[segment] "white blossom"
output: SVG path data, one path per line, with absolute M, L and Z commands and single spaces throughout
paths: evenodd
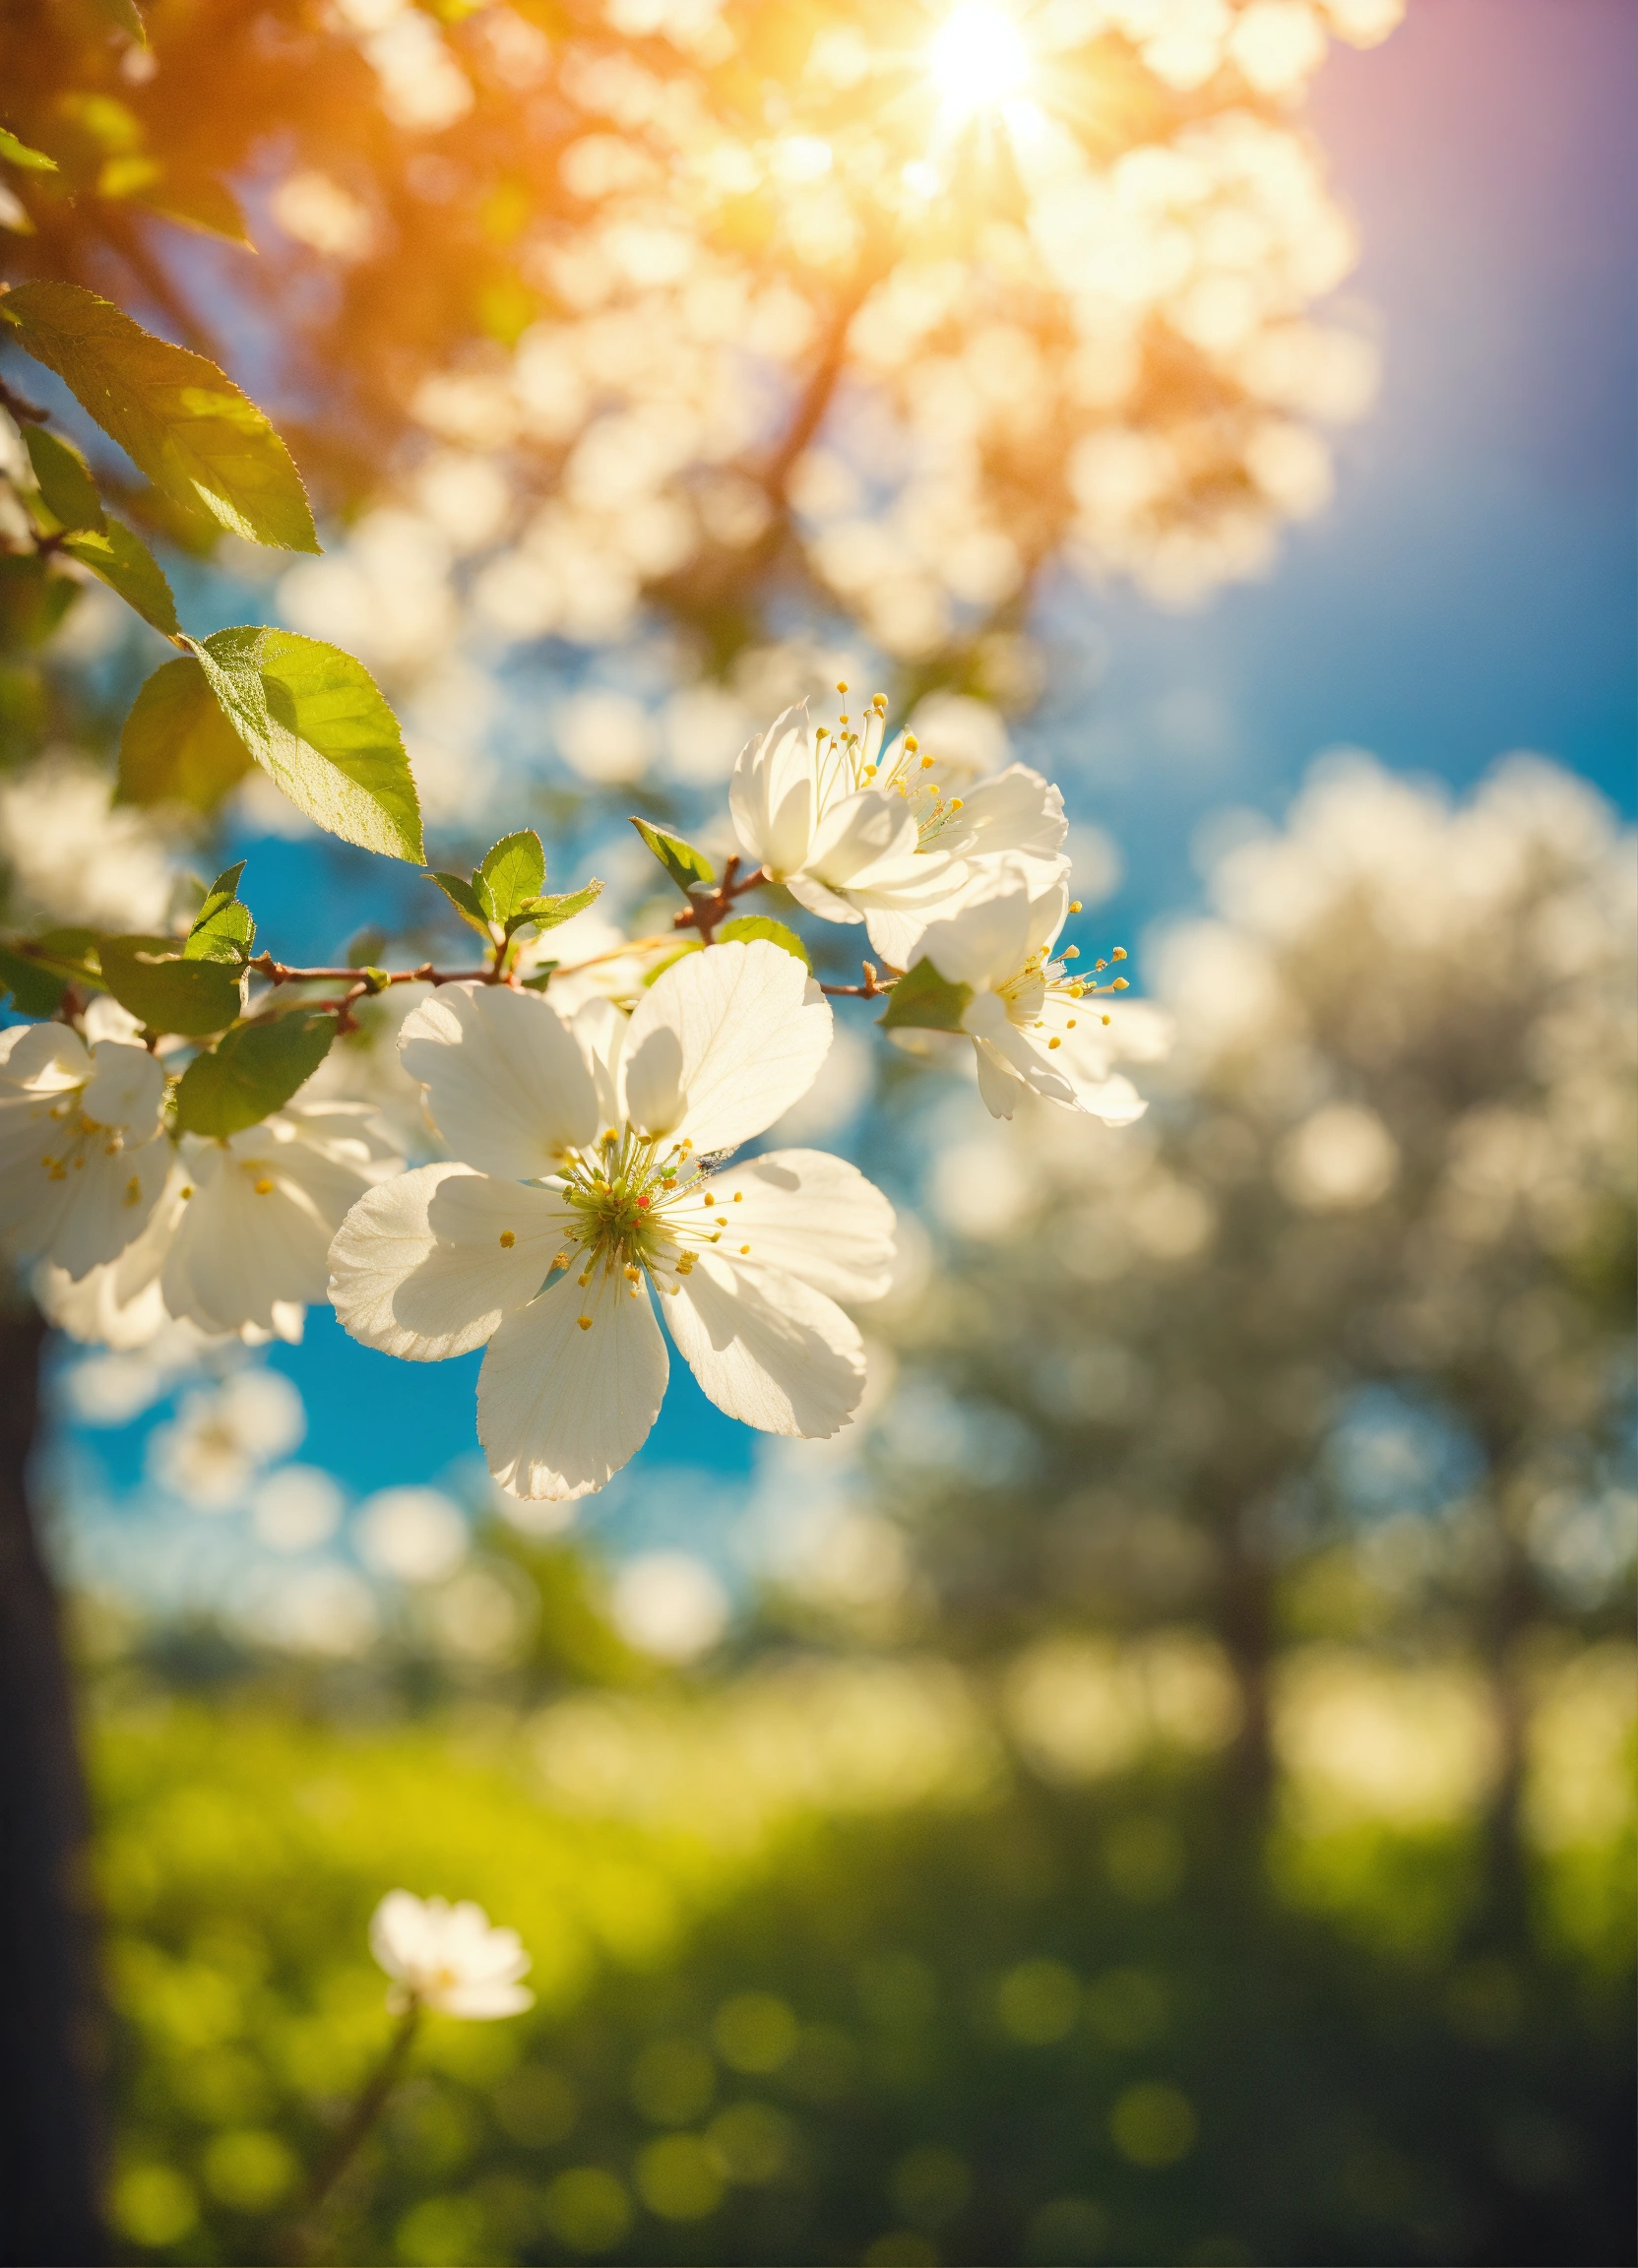
M 107 1040 L 89 1046 L 69 1026 L 55 1022 L 15 1027 L 0 1034 L 0 1236 L 15 1258 L 43 1257 L 76 1281 L 123 1251 L 145 1228 L 165 1181 L 171 1153 L 160 1126 L 165 1078 L 158 1062 L 141 1046 Z
M 1122 1016 L 1115 1003 L 1101 998 L 1093 980 L 1071 973 L 1075 947 L 1059 960 L 1051 957 L 1069 910 L 1066 884 L 1060 878 L 1032 891 L 1030 871 L 1010 859 L 983 880 L 951 914 L 924 929 L 915 948 L 949 983 L 971 987 L 961 1026 L 974 1040 L 980 1094 L 992 1116 L 1009 1118 L 1026 1089 L 1117 1126 L 1141 1117 L 1148 1103 L 1112 1065 L 1122 1055 L 1146 1058 L 1166 1052 L 1166 1031 L 1158 1018 Z
M 149 1445 L 149 1462 L 155 1479 L 201 1512 L 223 1512 L 241 1501 L 260 1470 L 289 1453 L 301 1440 L 307 1422 L 300 1395 L 286 1378 L 267 1368 L 242 1369 L 215 1388 L 200 1388 L 186 1395 L 176 1419 L 156 1430 Z
M 470 1900 L 451 1905 L 439 1896 L 424 1900 L 400 1888 L 385 1895 L 370 1921 L 370 1944 L 375 1960 L 394 1982 L 388 1995 L 388 2010 L 400 2014 L 413 2006 L 468 2019 L 499 2018 L 524 2011 L 534 2003 L 534 1993 L 519 1982 L 533 1965 L 515 1930 L 492 1926 L 484 1910 Z
M 186 1147 L 184 1178 L 176 1185 L 176 1214 L 159 1278 L 165 1309 L 213 1333 L 299 1339 L 304 1305 L 325 1298 L 329 1241 L 360 1191 L 399 1169 L 403 1161 L 389 1149 L 368 1104 L 338 1102 L 290 1102 L 283 1111 L 238 1134 Z
M 718 1160 L 764 1130 L 811 1085 L 831 1040 L 831 1011 L 799 961 L 766 941 L 717 946 L 678 961 L 648 989 L 630 1022 L 609 1000 L 589 999 L 567 1023 L 545 997 L 499 986 L 445 986 L 405 1024 L 405 1066 L 426 1086 L 428 1110 L 456 1158 L 386 1182 L 359 1200 L 332 1245 L 332 1296 L 343 1325 L 363 1343 L 410 1359 L 436 1360 L 488 1344 L 478 1385 L 478 1433 L 498 1483 L 519 1498 L 568 1499 L 599 1489 L 642 1446 L 663 1397 L 669 1367 L 649 1293 L 658 1291 L 671 1335 L 708 1396 L 727 1414 L 770 1432 L 828 1437 L 850 1418 L 864 1386 L 863 1343 L 836 1300 L 877 1297 L 887 1288 L 893 1218 L 888 1202 L 849 1164 L 811 1151 L 774 1152 L 724 1172 Z
M 873 949 L 894 968 L 903 968 L 921 925 L 972 885 L 986 863 L 1004 855 L 1026 863 L 1043 881 L 1066 870 L 1061 848 L 1067 829 L 1058 789 L 1021 764 L 970 785 L 965 767 L 922 752 L 914 734 L 901 734 L 884 750 L 885 701 L 878 695 L 867 705 L 856 729 L 846 715 L 835 729 L 810 724 L 805 704 L 788 710 L 739 755 L 730 787 L 730 810 L 740 849 L 813 914 L 837 922 L 864 922 Z

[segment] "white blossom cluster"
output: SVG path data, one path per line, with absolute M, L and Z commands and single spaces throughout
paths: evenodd
M 476 1429 L 499 1486 L 523 1500 L 568 1500 L 602 1487 L 640 1449 L 660 1410 L 669 1367 L 656 1308 L 707 1395 L 727 1414 L 771 1434 L 826 1439 L 855 1416 L 865 1385 L 864 1342 L 847 1309 L 887 1292 L 896 1254 L 892 1205 L 850 1163 L 808 1148 L 737 1156 L 805 1098 L 835 1038 L 828 989 L 887 999 L 890 1036 L 967 1055 L 989 1112 L 1007 1118 L 1027 1092 L 1118 1126 L 1146 1107 L 1115 1062 L 1164 1052 L 1165 1031 L 1102 961 L 1084 976 L 1060 933 L 1073 911 L 1059 789 L 1020 763 L 987 776 L 888 729 L 882 696 L 828 725 L 789 709 L 740 753 L 729 813 L 744 880 L 715 883 L 717 914 L 691 901 L 694 937 L 630 940 L 561 978 L 497 945 L 486 974 L 421 978 L 397 1049 L 445 1156 L 410 1169 L 368 1102 L 327 1099 L 314 1080 L 259 1124 L 216 1139 L 178 1132 L 166 1116 L 182 1042 L 145 1030 L 107 998 L 0 1034 L 0 1235 L 34 1274 L 46 1312 L 75 1337 L 130 1351 L 181 1323 L 208 1337 L 298 1337 L 305 1305 L 328 1295 L 355 1339 L 407 1360 L 437 1360 L 483 1347 Z M 766 883 L 825 922 L 860 927 L 882 966 L 863 962 L 861 985 L 822 986 L 794 933 L 765 916 L 718 939 L 723 913 Z

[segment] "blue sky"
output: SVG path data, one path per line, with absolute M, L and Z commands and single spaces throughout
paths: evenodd
M 1063 782 L 1072 816 L 1106 827 L 1126 856 L 1126 882 L 1099 923 L 1130 942 L 1156 915 L 1184 909 L 1199 889 L 1190 850 L 1207 815 L 1237 804 L 1278 816 L 1315 754 L 1343 743 L 1368 748 L 1394 769 L 1440 776 L 1460 791 L 1503 752 L 1529 746 L 1574 767 L 1629 813 L 1634 807 L 1634 303 L 1629 216 L 1638 209 L 1638 148 L 1630 129 L 1630 90 L 1638 81 L 1638 11 L 1629 0 L 1413 0 L 1407 24 L 1375 51 L 1333 50 L 1306 113 L 1362 237 L 1363 257 L 1344 295 L 1369 309 L 1384 350 L 1384 389 L 1372 414 L 1338 437 L 1338 496 L 1323 515 L 1287 533 L 1274 572 L 1189 615 L 1161 614 L 1131 593 L 1057 598 L 1053 629 L 1071 655 L 1099 662 L 1087 702 L 1024 747 Z M 311 1312 L 305 1345 L 272 1356 L 300 1386 L 310 1418 L 302 1458 L 328 1466 L 353 1490 L 436 1477 L 472 1454 L 474 1357 L 439 1366 L 401 1365 L 351 1345 L 325 1310 Z M 247 892 L 284 946 L 286 918 L 334 910 L 326 949 L 353 925 L 360 873 L 351 853 L 259 844 Z M 642 1463 L 746 1474 L 754 1438 L 714 1412 L 676 1361 L 669 1397 Z M 117 1489 L 135 1483 L 152 1417 L 121 1432 L 82 1435 Z

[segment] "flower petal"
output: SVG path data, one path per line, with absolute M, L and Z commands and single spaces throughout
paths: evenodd
M 113 1260 L 144 1231 L 163 1189 L 174 1154 L 166 1136 L 157 1134 L 142 1144 L 119 1144 L 117 1137 L 96 1137 L 85 1144 L 83 1169 L 71 1173 L 68 1181 L 51 1185 L 62 1206 L 51 1216 L 48 1237 L 39 1232 L 45 1228 L 46 1208 L 37 1227 L 25 1226 L 18 1240 L 41 1252 L 77 1281 L 98 1265 Z
M 948 982 L 969 984 L 980 992 L 1005 982 L 1021 971 L 1028 955 L 1030 903 L 1021 870 L 1001 870 L 943 918 L 927 924 L 918 949 Z
M 572 1016 L 570 1026 L 594 1078 L 599 1127 L 612 1127 L 619 1117 L 618 1071 L 629 1020 L 607 997 L 596 996 L 585 1000 Z
M 407 1017 L 400 1039 L 401 1056 L 408 1074 L 426 1085 L 428 1109 L 446 1142 L 461 1161 L 486 1172 L 523 1181 L 555 1172 L 565 1148 L 589 1146 L 598 1131 L 597 1090 L 580 1048 L 557 1011 L 541 996 L 501 985 L 464 984 L 443 987 Z
M 991 1116 L 1010 1120 L 1019 1102 L 1027 1091 L 1025 1083 L 1001 1054 L 985 1039 L 975 1037 L 973 1043 L 976 1050 L 979 1095 Z
M 158 1062 L 142 1045 L 106 1040 L 92 1048 L 93 1075 L 80 1100 L 84 1113 L 99 1124 L 125 1129 L 134 1143 L 146 1142 L 158 1131 L 165 1091 L 165 1076 Z
M 203 1145 L 195 1162 L 195 1192 L 181 1219 L 161 1278 L 166 1305 L 174 1316 L 187 1316 L 209 1332 L 238 1332 L 248 1325 L 277 1334 L 277 1306 L 321 1301 L 327 1294 L 329 1245 L 348 1209 L 367 1184 L 362 1172 L 301 1142 L 291 1121 L 273 1119 L 234 1135 L 226 1143 Z
M 668 1373 L 664 1345 L 644 1287 L 634 1298 L 623 1275 L 600 1275 L 586 1292 L 572 1280 L 543 1293 L 500 1323 L 484 1357 L 477 1388 L 477 1430 L 495 1480 L 512 1494 L 529 1500 L 576 1498 L 600 1488 L 642 1446 L 659 1412 Z M 581 1317 L 590 1315 L 591 1329 L 581 1329 Z
M 621 1061 L 622 1114 L 647 1133 L 689 1138 L 701 1154 L 733 1148 L 764 1130 L 810 1088 L 832 1040 L 832 1011 L 801 962 L 776 945 L 762 940 L 710 947 L 674 963 L 654 984 L 632 1018 Z
M 759 739 L 749 742 L 737 758 L 730 786 L 730 814 L 743 851 L 779 879 L 804 864 L 817 809 L 817 779 L 812 731 L 804 703 L 788 708 Z
M 962 816 L 973 835 L 968 856 L 986 857 L 1013 851 L 1031 860 L 1060 861 L 1068 828 L 1060 789 L 1031 768 L 1018 763 L 964 791 Z
M 915 820 L 904 798 L 865 788 L 849 796 L 828 809 L 816 830 L 805 864 L 808 871 L 833 889 L 841 890 L 866 878 L 872 868 L 888 860 L 901 863 L 916 855 L 917 833 Z
M 832 1154 L 786 1149 L 723 1169 L 713 1180 L 714 1193 L 730 1221 L 733 1265 L 772 1269 L 793 1277 L 835 1299 L 854 1301 L 881 1298 L 889 1289 L 894 1251 L 894 1209 L 884 1195 L 851 1165 Z M 739 1242 L 750 1244 L 748 1257 L 737 1252 Z
M 865 1369 L 862 1342 L 851 1320 L 824 1294 L 774 1269 L 756 1270 L 713 1252 L 703 1253 L 677 1292 L 662 1302 L 672 1337 L 707 1396 L 725 1414 L 762 1430 L 811 1439 L 833 1436 L 852 1417 L 863 1392 Z
M 330 1297 L 345 1328 L 361 1343 L 408 1360 L 437 1360 L 470 1351 L 489 1340 L 504 1315 L 524 1305 L 538 1292 L 574 1216 L 556 1193 L 480 1174 L 458 1165 L 442 1163 L 408 1172 L 369 1189 L 351 1208 L 330 1247 Z

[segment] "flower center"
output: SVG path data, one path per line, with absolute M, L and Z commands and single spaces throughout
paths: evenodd
M 587 1289 L 599 1269 L 605 1276 L 624 1275 L 632 1297 L 638 1296 L 646 1277 L 663 1292 L 674 1294 L 694 1265 L 700 1248 L 722 1242 L 730 1218 L 729 1208 L 744 1204 L 743 1192 L 724 1193 L 712 1189 L 687 1141 L 670 1144 L 628 1128 L 608 1131 L 591 1151 L 571 1153 L 563 1167 L 562 1194 L 579 1218 L 554 1265 L 571 1267 L 579 1246 L 578 1286 Z M 582 1314 L 582 1328 L 591 1328 L 592 1318 Z M 738 1252 L 749 1253 L 749 1243 L 740 1243 Z

